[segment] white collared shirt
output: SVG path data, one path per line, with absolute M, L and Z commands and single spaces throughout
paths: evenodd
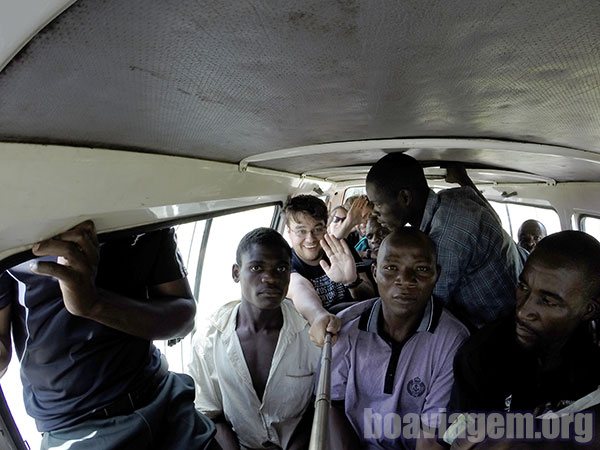
M 220 308 L 210 320 L 211 324 L 205 335 L 195 335 L 193 342 L 193 357 L 188 369 L 196 384 L 196 408 L 212 419 L 223 414 L 232 427 L 244 447 L 261 448 L 271 443 L 286 448 L 294 430 L 300 421 L 311 399 L 317 374 L 320 351 L 310 340 L 308 334 L 309 325 L 295 309 L 289 299 L 282 301 L 283 324 L 275 350 L 262 401 L 257 396 L 243 354 L 239 339 L 235 331 L 237 314 L 240 301 L 230 302 Z

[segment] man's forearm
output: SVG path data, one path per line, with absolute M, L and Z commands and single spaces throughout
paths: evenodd
M 86 318 L 131 335 L 151 340 L 158 339 L 168 339 L 186 336 L 193 328 L 196 308 L 195 301 L 189 298 L 176 298 L 172 297 L 154 298 L 147 301 L 142 301 L 123 296 L 109 291 L 99 289 L 97 293 L 97 300 L 89 310 L 81 315 Z

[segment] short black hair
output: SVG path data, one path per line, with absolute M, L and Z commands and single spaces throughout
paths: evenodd
M 289 199 L 283 209 L 283 213 L 287 224 L 289 224 L 289 220 L 292 218 L 296 219 L 300 214 L 305 214 L 311 217 L 315 220 L 327 223 L 328 219 L 328 213 L 326 204 L 320 199 L 312 195 L 299 195 Z
M 435 244 L 429 235 L 415 227 L 404 226 L 393 231 L 385 237 L 384 241 L 392 242 L 395 244 L 402 244 L 406 242 L 417 243 L 421 244 L 430 251 L 434 261 L 437 265 L 437 252 Z M 381 245 L 383 247 L 383 240 Z
M 372 166 L 366 177 L 366 183 L 375 185 L 387 195 L 395 197 L 401 189 L 406 189 L 420 191 L 424 192 L 428 190 L 428 186 L 423 169 L 419 162 L 410 156 L 402 153 L 390 153 L 379 160 Z
M 570 268 L 578 270 L 582 272 L 586 278 L 587 286 L 587 294 L 590 300 L 598 300 L 600 297 L 600 242 L 592 236 L 584 232 L 571 230 L 565 230 L 550 235 L 541 240 L 536 246 L 529 257 L 529 260 L 540 259 L 544 265 L 553 268 Z
M 241 266 L 242 255 L 248 252 L 253 245 L 257 245 L 266 246 L 272 248 L 282 248 L 291 261 L 292 253 L 290 246 L 280 233 L 271 228 L 261 227 L 253 230 L 248 233 L 241 239 L 236 252 L 236 263 Z

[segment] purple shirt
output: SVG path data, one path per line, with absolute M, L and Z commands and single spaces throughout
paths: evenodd
M 429 427 L 437 427 L 438 413 L 447 407 L 453 383 L 453 359 L 458 348 L 468 335 L 467 328 L 433 300 L 428 303 L 416 332 L 401 344 L 384 339 L 381 299 L 372 299 L 355 305 L 339 314 L 344 323 L 337 342 L 333 347 L 331 384 L 331 400 L 344 400 L 346 415 L 362 442 L 363 447 L 373 449 L 415 448 L 416 440 L 402 431 L 399 426 L 390 427 L 391 420 L 396 420 L 395 425 L 407 425 L 412 412 L 412 418 L 424 414 L 422 419 Z

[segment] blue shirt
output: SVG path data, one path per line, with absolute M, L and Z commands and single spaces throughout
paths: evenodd
M 126 393 L 139 388 L 160 368 L 160 352 L 147 340 L 130 335 L 93 321 L 72 315 L 65 309 L 58 283 L 54 278 L 37 275 L 31 272 L 27 261 L 0 274 L 0 309 L 11 303 L 17 317 L 12 324 L 16 350 L 21 362 L 24 402 L 28 414 L 34 418 L 39 431 L 50 431 L 76 424 L 83 415 L 94 409 L 109 404 Z M 178 253 L 173 230 L 162 230 L 157 232 L 107 242 L 101 246 L 97 280 L 97 286 L 140 300 L 147 299 L 146 288 L 185 277 L 185 271 Z M 53 260 L 47 257 L 38 260 Z
M 523 267 L 524 259 L 513 240 L 503 229 L 491 207 L 469 187 L 444 190 L 437 194 L 430 190 L 421 224 L 419 228 L 430 236 L 437 248 L 437 262 L 441 269 L 440 275 L 434 290 L 434 296 L 445 303 L 448 308 L 459 318 L 479 327 L 513 311 L 515 307 L 515 290 L 518 277 Z

